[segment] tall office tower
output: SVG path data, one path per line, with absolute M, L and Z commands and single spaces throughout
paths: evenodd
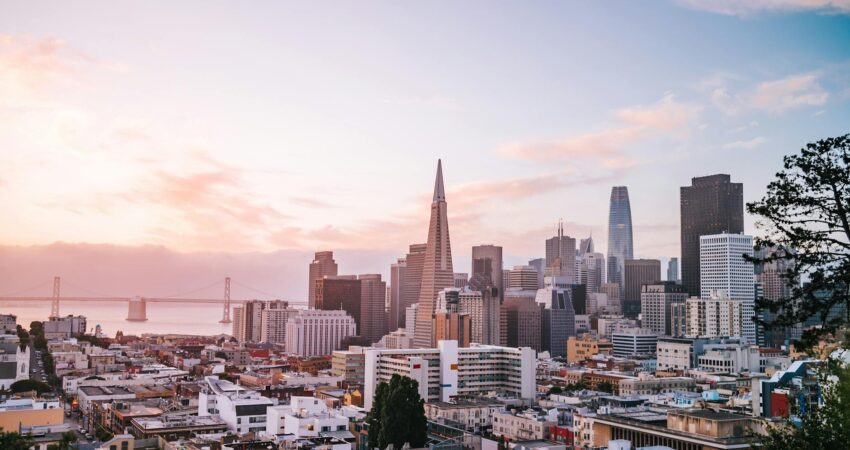
M 427 244 L 410 244 L 408 253 L 405 258 L 405 266 L 404 278 L 399 291 L 400 298 L 398 308 L 398 327 L 413 329 L 413 325 L 406 322 L 406 310 L 410 306 L 418 303 L 421 289 L 422 269 L 424 265 L 425 255 Z
M 413 305 L 408 306 L 405 310 L 406 322 L 408 325 L 405 329 L 406 334 L 412 337 L 415 335 L 415 329 L 418 303 L 414 303 Z
M 681 253 L 681 280 L 691 296 L 701 296 L 700 277 L 700 236 L 724 233 L 743 233 L 743 183 L 731 183 L 730 175 L 720 174 L 709 176 L 692 178 L 692 186 L 680 187 Z
M 487 280 L 487 284 L 498 289 L 498 296 L 501 297 L 504 288 L 502 275 L 503 271 L 502 247 L 493 245 L 480 245 L 472 247 L 472 261 L 471 274 L 473 278 L 477 275 L 481 275 Z
M 528 297 L 507 297 L 501 305 L 501 332 L 503 345 L 509 347 L 530 347 L 538 351 L 541 351 L 541 308 L 534 298 Z
M 641 298 L 641 285 L 649 283 L 655 283 L 661 281 L 660 268 L 660 261 L 649 259 L 640 259 L 636 260 L 626 260 L 624 263 L 624 298 L 622 303 L 623 309 L 623 314 L 629 317 L 636 317 L 640 314 Z
M 543 282 L 545 275 L 545 258 L 536 258 L 528 262 L 528 266 L 533 267 L 537 271 L 538 283 L 538 289 L 543 287 Z M 507 278 L 504 278 L 505 287 L 507 287 Z
M 673 282 L 660 282 L 653 284 L 646 284 L 641 287 L 640 301 L 641 303 L 641 326 L 652 330 L 659 334 L 664 335 L 673 336 L 673 323 L 671 315 L 671 306 L 674 304 L 683 304 L 688 297 L 688 295 L 684 287 Z
M 743 337 L 742 320 L 742 302 L 730 299 L 725 291 L 712 291 L 708 298 L 689 297 L 686 301 L 686 307 L 687 337 Z
M 286 327 L 286 351 L 297 355 L 306 357 L 330 355 L 333 351 L 341 349 L 343 340 L 357 334 L 355 320 L 344 311 L 338 310 L 300 310 L 288 320 Z
M 603 283 L 600 288 L 600 292 L 607 294 L 607 301 L 609 312 L 613 314 L 622 313 L 622 299 L 620 291 L 620 285 L 616 283 Z
M 607 274 L 608 283 L 617 283 L 620 287 L 620 299 L 624 298 L 625 281 L 624 273 L 625 261 L 633 259 L 633 240 L 630 202 L 627 187 L 623 186 L 612 187 L 610 198 L 608 231 Z
M 578 251 L 580 255 L 590 254 L 595 252 L 595 248 L 593 240 L 592 235 L 585 239 L 581 239 Z
M 467 273 L 454 273 L 453 276 L 454 284 L 452 285 L 456 288 L 462 288 L 468 286 L 469 277 Z
M 468 315 L 455 312 L 435 312 L 432 318 L 433 341 L 436 342 L 447 340 L 453 340 L 458 342 L 458 347 L 469 347 L 471 342 L 471 321 Z
M 381 274 L 366 274 L 358 276 L 361 286 L 361 313 L 359 333 L 364 342 L 371 344 L 379 341 L 382 337 L 388 333 L 387 318 L 385 307 L 386 284 L 381 278 Z
M 792 291 L 786 272 L 794 267 L 794 260 L 780 259 L 775 261 L 759 264 L 754 267 L 758 284 L 756 288 L 760 287 L 762 291 L 756 293 L 755 297 L 773 301 L 791 297 Z M 792 327 L 782 328 L 771 326 L 766 329 L 759 327 L 760 346 L 779 347 L 786 344 L 789 340 L 799 339 L 802 332 L 802 323 Z M 756 257 L 763 258 L 776 254 L 792 254 L 781 247 L 763 248 L 755 251 Z M 775 314 L 768 311 L 762 311 L 760 316 L 769 323 L 775 319 Z
M 403 314 L 404 316 L 404 309 L 401 304 L 403 296 L 403 290 L 405 283 L 407 267 L 406 259 L 400 257 L 396 263 L 391 264 L 390 276 L 388 318 L 388 331 L 391 332 L 403 327 L 404 323 Z
M 742 302 L 742 336 L 752 344 L 756 344 L 756 327 L 753 321 L 755 296 L 754 283 L 754 268 L 753 263 L 745 260 L 743 255 L 753 255 L 753 237 L 748 235 L 723 233 L 719 234 L 706 235 L 699 237 L 700 277 L 701 297 L 708 299 L 713 291 L 724 291 L 731 300 Z
M 361 287 L 361 282 L 355 275 L 347 275 L 343 276 L 327 276 L 322 279 L 316 281 L 316 301 L 314 309 L 327 311 L 334 310 L 344 310 L 354 319 L 357 326 L 357 330 L 361 332 L 361 298 L 362 294 Z
M 550 285 L 538 291 L 535 301 L 542 307 L 541 316 L 541 351 L 549 351 L 552 356 L 565 356 L 568 337 L 576 335 L 576 312 L 573 307 L 571 292 L 571 288 L 561 288 Z
M 263 340 L 262 327 L 262 311 L 269 308 L 288 308 L 288 303 L 280 300 L 270 301 L 253 300 L 244 302 L 238 307 L 239 311 L 234 316 L 234 325 L 233 323 L 234 337 L 241 343 L 260 342 Z
M 437 173 L 433 198 L 431 206 L 431 213 L 427 244 L 422 272 L 421 285 L 417 315 L 416 334 L 414 338 L 414 345 L 423 348 L 430 348 L 436 346 L 432 340 L 432 318 L 437 295 L 442 289 L 454 286 L 454 280 L 447 213 L 447 206 L 441 164 L 438 160 Z
M 579 275 L 577 283 L 587 285 L 587 293 L 596 293 L 600 291 L 601 286 L 604 281 L 605 259 L 603 254 L 599 253 L 586 253 L 580 257 L 581 261 L 579 268 Z
M 536 270 L 530 266 L 515 266 L 509 273 L 508 288 L 519 288 L 523 290 L 538 290 L 538 275 Z
M 289 318 L 298 312 L 298 310 L 286 307 L 281 308 L 272 308 L 264 309 L 261 313 L 261 342 L 279 344 L 285 346 L 286 324 Z
M 337 264 L 333 258 L 333 251 L 321 251 L 315 253 L 314 260 L 309 264 L 308 298 L 308 304 L 310 308 L 315 308 L 315 282 L 327 276 L 334 276 L 338 275 L 338 268 Z
M 469 316 L 471 329 L 470 338 L 472 342 L 491 345 L 498 345 L 500 341 L 500 301 L 495 288 L 486 286 L 481 290 L 471 283 L 470 288 L 459 291 L 458 300 L 458 312 Z M 471 280 L 476 280 L 480 274 Z
M 575 239 L 563 234 L 563 227 L 561 222 L 559 222 L 557 235 L 552 238 L 546 240 L 546 276 L 550 276 L 567 277 L 570 283 L 575 283 L 575 271 L 576 243 Z
M 666 277 L 667 277 L 666 281 L 670 281 L 675 283 L 679 283 L 679 261 L 677 257 L 671 257 L 668 262 L 667 271 Z
M 588 313 L 587 309 L 588 299 L 587 289 L 585 285 L 581 284 L 573 284 L 568 286 L 570 293 L 571 302 L 576 315 L 587 315 Z

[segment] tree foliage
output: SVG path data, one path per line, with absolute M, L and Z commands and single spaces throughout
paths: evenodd
M 30 436 L 22 435 L 16 432 L 6 432 L 0 431 L 0 449 L 7 450 L 28 450 L 35 444 Z
M 19 393 L 24 392 L 35 391 L 39 394 L 50 391 L 51 387 L 47 384 L 37 380 L 31 379 L 17 381 L 11 384 L 10 389 L 11 393 Z
M 427 421 L 424 410 L 424 401 L 420 396 L 418 390 L 418 382 L 410 378 L 394 374 L 389 383 L 381 383 L 377 386 L 372 408 L 367 419 L 369 430 L 369 447 L 383 449 L 391 444 L 396 448 L 401 448 L 406 442 L 415 449 L 425 446 Z
M 756 322 L 768 328 L 792 327 L 815 318 L 821 326 L 808 329 L 803 334 L 803 347 L 811 346 L 822 336 L 850 324 L 850 292 L 848 288 L 850 277 L 850 134 L 807 144 L 799 153 L 785 156 L 783 167 L 768 186 L 765 196 L 760 200 L 747 204 L 747 212 L 759 216 L 756 225 L 764 234 L 756 240 L 756 249 L 780 249 L 763 256 L 749 258 L 756 263 L 785 262 L 783 276 L 790 288 L 790 295 L 776 299 L 757 298 L 756 311 L 771 312 L 769 321 L 757 316 Z
M 614 387 L 612 383 L 608 381 L 602 381 L 598 383 L 597 382 L 596 390 L 601 392 L 612 393 L 613 393 L 614 389 Z

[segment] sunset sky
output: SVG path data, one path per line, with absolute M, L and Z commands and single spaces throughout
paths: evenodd
M 563 217 L 567 234 L 583 238 L 592 231 L 599 251 L 605 251 L 608 198 L 613 184 L 630 187 L 636 256 L 665 258 L 679 254 L 679 188 L 695 176 L 726 172 L 744 185 L 745 201 L 760 197 L 785 155 L 816 139 L 850 132 L 850 3 L 846 0 L 698 0 L 622 2 L 395 1 L 331 2 L 1 2 L 0 15 L 0 246 L 48 245 L 55 242 L 161 246 L 180 252 L 272 252 L 278 250 L 370 250 L 402 257 L 409 243 L 424 242 L 437 158 L 443 159 L 452 243 L 458 271 L 467 269 L 470 246 L 481 243 L 503 244 L 510 265 L 543 255 L 543 240 L 554 233 L 557 220 Z M 756 232 L 749 217 L 746 232 Z

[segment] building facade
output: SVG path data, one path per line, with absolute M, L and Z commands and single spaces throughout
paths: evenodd
M 711 298 L 712 292 L 725 291 L 730 299 L 741 302 L 742 326 L 742 335 L 752 343 L 756 343 L 756 327 L 753 321 L 755 296 L 754 273 L 754 267 L 752 262 L 745 260 L 744 255 L 753 255 L 753 237 L 747 235 L 725 233 L 701 236 L 699 240 L 700 244 L 700 282 L 702 298 Z
M 289 319 L 286 326 L 286 352 L 305 357 L 331 355 L 333 351 L 339 349 L 344 339 L 357 334 L 356 324 L 353 318 L 344 311 L 340 310 L 327 311 L 323 310 L 301 310 Z
M 640 297 L 641 307 L 641 319 L 642 327 L 650 329 L 661 335 L 668 335 L 672 336 L 674 327 L 671 312 L 671 306 L 674 304 L 683 304 L 688 297 L 686 290 L 683 286 L 679 285 L 674 282 L 661 282 L 659 283 L 642 285 Z
M 607 282 L 619 285 L 621 297 L 624 286 L 624 261 L 633 259 L 633 242 L 631 212 L 628 190 L 626 186 L 614 186 L 611 191 L 609 208 L 607 270 Z
M 652 259 L 629 259 L 624 262 L 624 284 L 623 293 L 624 297 L 622 302 L 623 314 L 629 317 L 637 317 L 641 312 L 641 288 L 643 284 L 656 283 L 661 281 L 660 268 L 660 261 Z
M 315 253 L 314 260 L 309 264 L 308 285 L 308 304 L 310 308 L 315 308 L 315 282 L 327 276 L 334 276 L 338 275 L 338 267 L 333 257 L 333 251 L 321 251 Z

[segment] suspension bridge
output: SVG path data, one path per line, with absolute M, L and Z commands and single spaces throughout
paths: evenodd
M 42 296 L 22 295 L 50 286 L 51 280 L 46 280 L 38 284 L 16 292 L 0 295 L 0 301 L 51 301 L 51 312 L 49 317 L 52 319 L 60 317 L 60 301 L 124 302 L 128 304 L 128 321 L 147 321 L 146 308 L 147 303 L 183 303 L 206 304 L 222 304 L 222 318 L 218 323 L 231 323 L 231 306 L 234 302 L 238 304 L 249 300 L 278 299 L 282 297 L 245 285 L 226 276 L 223 280 L 223 293 L 222 298 L 213 298 L 191 297 L 203 291 L 207 291 L 220 284 L 222 280 L 217 280 L 210 284 L 188 291 L 161 296 L 139 296 L 131 297 L 99 293 L 74 284 L 65 280 L 65 284 L 76 290 L 92 294 L 81 296 L 61 296 L 63 280 L 59 275 L 52 278 L 52 295 L 48 296 Z M 255 298 L 235 299 L 231 298 L 231 283 L 265 298 Z M 307 304 L 303 301 L 287 301 L 293 306 Z

